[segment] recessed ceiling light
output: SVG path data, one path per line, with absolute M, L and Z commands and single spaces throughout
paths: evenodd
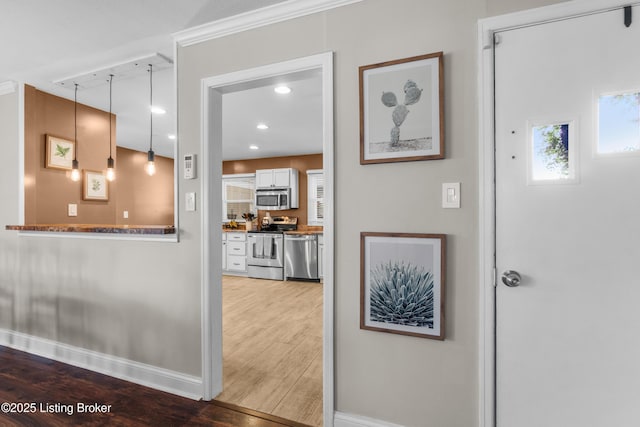
M 279 94 L 288 94 L 291 92 L 291 88 L 287 86 L 283 85 L 279 85 L 281 86 L 276 86 L 274 89 L 275 92 Z
M 256 145 L 251 145 L 248 147 L 252 150 L 257 150 L 260 148 Z
M 169 134 L 167 135 L 168 139 L 173 140 L 174 140 L 176 139 L 176 135 L 174 134 Z
M 151 112 L 155 114 L 166 114 L 166 110 L 160 107 L 156 106 L 151 106 Z
M 265 130 L 269 128 L 266 124 L 262 123 L 259 123 L 256 127 L 261 130 Z

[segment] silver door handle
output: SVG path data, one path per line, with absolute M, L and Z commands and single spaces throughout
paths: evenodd
M 510 270 L 506 270 L 502 275 L 502 281 L 506 286 L 511 287 L 516 287 L 520 285 L 521 281 L 521 275 L 516 271 Z

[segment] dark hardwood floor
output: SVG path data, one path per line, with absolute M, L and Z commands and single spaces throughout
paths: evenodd
M 304 425 L 261 413 L 218 402 L 196 401 L 149 388 L 5 347 L 0 346 L 0 426 L 185 426 L 254 427 L 274 427 L 279 426 L 300 427 Z

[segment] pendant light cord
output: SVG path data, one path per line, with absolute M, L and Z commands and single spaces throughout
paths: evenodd
M 153 105 L 153 95 L 152 74 L 152 64 L 149 64 L 150 82 L 150 114 L 150 151 L 153 151 L 152 140 L 153 140 L 152 136 L 153 128 L 153 111 L 151 110 Z
M 74 160 L 78 161 L 77 160 L 78 143 L 77 142 L 77 97 L 78 85 L 79 84 L 75 83 L 75 87 L 74 106 L 74 140 L 75 144 L 74 151 Z
M 113 74 L 110 74 L 110 78 L 109 83 L 110 83 L 109 90 L 109 131 L 110 129 L 109 137 L 110 151 L 110 155 L 109 157 L 111 160 L 112 156 L 112 86 Z

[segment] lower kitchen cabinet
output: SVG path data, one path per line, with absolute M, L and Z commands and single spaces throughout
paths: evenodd
M 222 269 L 223 271 L 227 269 L 227 260 L 226 241 L 226 234 L 224 231 L 222 234 Z
M 226 232 L 223 241 L 223 271 L 226 272 L 236 274 L 243 274 L 247 272 L 247 264 L 246 247 L 247 243 L 246 238 L 246 233 L 242 232 Z
M 323 234 L 319 234 L 318 237 L 318 270 L 319 278 L 322 280 L 324 276 L 324 243 Z

